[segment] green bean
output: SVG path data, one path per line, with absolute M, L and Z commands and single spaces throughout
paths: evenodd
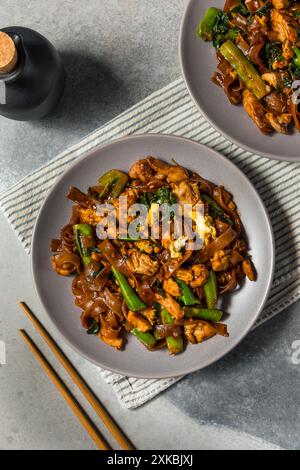
M 220 10 L 214 7 L 209 7 L 206 11 L 198 27 L 197 34 L 197 36 L 201 38 L 206 41 L 212 41 L 214 36 L 214 32 L 213 29 L 217 19 Z
M 182 296 L 180 298 L 181 301 L 187 306 L 195 305 L 200 303 L 199 299 L 195 296 L 193 292 L 190 288 L 185 282 L 178 278 L 175 279 L 177 283 L 180 287 L 182 292 Z
M 255 95 L 257 99 L 261 99 L 269 93 L 267 86 L 260 76 L 252 63 L 248 60 L 237 46 L 230 40 L 229 40 L 222 44 L 219 50 L 222 55 L 230 64 L 236 71 L 239 77 L 244 83 L 248 90 L 249 90 Z
M 156 345 L 156 341 L 157 342 L 155 338 L 151 333 L 147 332 L 142 332 L 140 331 L 136 328 L 135 328 L 130 332 L 135 336 L 136 336 L 139 341 L 144 344 L 147 348 L 152 349 Z
M 210 321 L 219 322 L 223 316 L 223 312 L 219 310 L 215 309 L 208 309 L 193 307 L 183 307 L 184 312 L 187 317 L 197 318 Z
M 134 290 L 130 285 L 126 277 L 113 266 L 112 265 L 111 270 L 120 288 L 128 309 L 134 312 L 135 311 L 143 310 L 147 307 L 144 303 L 139 297 Z
M 126 185 L 128 181 L 128 176 L 124 173 L 118 170 L 111 170 L 107 172 L 107 173 L 100 177 L 99 182 L 101 189 L 99 196 L 101 198 L 109 196 L 115 198 L 119 196 L 122 192 Z
M 95 242 L 93 229 L 90 225 L 86 224 L 78 224 L 73 226 L 73 230 L 75 239 L 76 246 L 84 264 L 84 265 L 88 265 L 91 260 L 91 253 L 95 246 Z
M 217 296 L 217 278 L 215 273 L 212 269 L 209 274 L 208 280 L 204 286 L 204 290 L 208 309 L 215 309 L 216 307 L 218 294 Z
M 167 344 L 168 348 L 170 354 L 174 355 L 178 354 L 183 351 L 183 340 L 181 336 L 176 338 L 172 336 L 168 336 L 166 339 Z M 162 322 L 165 324 L 173 324 L 174 320 L 170 313 L 167 310 L 163 309 L 160 314 L 161 316 Z
M 300 68 L 300 49 L 298 47 L 294 46 L 292 47 L 294 48 L 292 48 L 295 55 L 294 62 L 295 66 L 299 68 Z

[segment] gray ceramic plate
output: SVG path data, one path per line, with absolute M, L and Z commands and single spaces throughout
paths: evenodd
M 300 162 L 300 135 L 296 132 L 288 136 L 277 134 L 270 136 L 263 136 L 245 112 L 242 106 L 234 106 L 230 104 L 222 89 L 211 82 L 211 78 L 216 68 L 217 63 L 214 48 L 212 43 L 202 41 L 196 35 L 197 28 L 205 10 L 212 5 L 222 9 L 226 0 L 190 0 L 183 19 L 180 36 L 180 55 L 182 71 L 190 94 L 202 113 L 214 127 L 231 141 L 251 152 L 259 154 L 271 159 Z
M 266 211 L 257 193 L 243 173 L 228 160 L 211 150 L 194 142 L 172 136 L 160 135 L 145 135 L 131 137 L 116 141 L 95 150 L 81 159 L 64 174 L 50 192 L 40 212 L 34 232 L 32 250 L 32 267 L 36 288 L 43 305 L 55 325 L 72 346 L 85 357 L 102 367 L 125 375 L 148 378 L 157 378 L 179 376 L 207 366 L 223 356 L 239 343 L 254 323 L 262 309 L 267 297 L 272 279 L 274 260 L 272 231 Z M 80 325 L 80 310 L 74 306 L 71 290 L 71 279 L 58 276 L 51 268 L 49 246 L 51 238 L 57 238 L 61 228 L 69 221 L 72 203 L 65 198 L 68 188 L 73 184 L 84 191 L 90 186 L 97 182 L 98 176 L 113 168 L 127 171 L 133 162 L 147 155 L 154 155 L 169 162 L 173 158 L 179 163 L 190 169 L 200 173 L 206 178 L 223 185 L 232 191 L 239 207 L 249 239 L 251 253 L 258 272 L 258 281 L 254 283 L 247 282 L 242 290 L 234 294 L 226 302 L 226 310 L 230 313 L 227 322 L 230 334 L 229 338 L 216 337 L 202 344 L 194 346 L 189 345 L 184 353 L 175 357 L 169 357 L 167 351 L 149 352 L 131 336 L 123 352 L 119 352 L 107 346 L 95 337 L 89 337 Z

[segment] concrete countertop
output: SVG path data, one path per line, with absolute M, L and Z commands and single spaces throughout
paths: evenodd
M 96 368 L 66 346 L 41 309 L 32 284 L 29 259 L 1 213 L 0 216 L 1 231 L 0 248 L 0 284 L 1 294 L 0 339 L 6 343 L 6 365 L 0 366 L 0 449 L 94 449 L 92 443 L 18 337 L 18 329 L 24 327 L 33 330 L 17 308 L 16 301 L 24 298 L 41 316 L 42 320 L 89 383 L 139 449 L 264 448 L 275 446 L 292 449 L 300 449 L 300 361 L 292 360 L 293 347 L 300 338 L 300 303 L 296 304 L 250 334 L 233 352 L 213 366 L 187 377 L 156 399 L 138 410 L 128 411 L 121 408 L 110 387 L 105 384 Z M 177 47 L 180 22 L 186 0 L 87 0 L 83 2 L 79 0 L 2 0 L 0 8 L 0 27 L 20 25 L 36 29 L 56 45 L 63 55 L 67 72 L 67 83 L 65 97 L 54 115 L 42 121 L 33 123 L 19 123 L 0 118 L 0 192 L 63 150 L 149 94 L 180 76 Z M 34 335 L 43 351 L 47 352 L 41 341 Z M 66 381 L 81 401 L 73 386 Z

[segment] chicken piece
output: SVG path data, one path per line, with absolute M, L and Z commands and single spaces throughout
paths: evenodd
M 216 332 L 215 330 L 209 323 L 205 322 L 199 322 L 196 327 L 196 328 L 193 333 L 193 334 L 197 341 L 197 343 L 203 342 L 203 341 L 215 336 Z
M 287 67 L 288 67 L 288 63 L 285 59 L 281 60 L 282 59 L 276 59 L 272 64 L 272 69 L 275 70 L 281 70 Z
M 181 290 L 178 284 L 171 278 L 167 279 L 169 280 L 164 280 L 163 285 L 163 289 L 165 292 L 173 297 L 180 297 L 182 293 L 181 294 Z
M 182 181 L 187 180 L 189 176 L 187 170 L 182 167 L 178 165 L 173 166 L 152 157 L 149 157 L 148 161 L 152 169 L 154 169 L 158 174 L 159 175 L 163 175 L 161 176 L 166 177 L 169 183 L 174 182 L 178 182 Z
M 245 109 L 258 128 L 259 128 L 263 134 L 268 134 L 273 130 L 269 123 L 265 117 L 264 109 L 262 105 L 259 101 L 255 96 L 255 95 L 248 90 L 244 90 L 243 95 L 243 104 Z
M 135 328 L 142 332 L 146 332 L 152 329 L 152 327 L 150 323 L 147 320 L 137 313 L 130 311 L 128 313 L 127 319 L 130 324 Z
M 140 240 L 142 241 L 135 242 L 135 246 L 141 251 L 146 253 L 150 255 L 152 254 L 154 249 L 153 246 L 150 241 L 146 240 Z
M 159 264 L 157 260 L 152 260 L 152 258 L 147 254 L 142 253 L 136 250 L 132 250 L 130 253 L 130 257 L 127 262 L 129 264 L 129 268 L 134 272 L 138 274 L 142 274 L 148 276 L 153 276 L 157 272 L 159 268 Z
M 79 208 L 80 223 L 84 224 L 88 224 L 93 226 L 97 226 L 100 221 L 101 221 L 103 217 L 102 217 L 98 214 L 96 210 L 87 208 L 89 209 Z
M 256 279 L 256 275 L 254 271 L 253 266 L 249 258 L 246 258 L 242 263 L 242 268 L 244 273 L 248 278 L 251 281 L 255 281 Z
M 168 293 L 166 297 L 164 297 L 159 294 L 155 294 L 156 301 L 171 314 L 174 318 L 178 320 L 184 317 L 184 312 L 178 302 L 173 299 Z
M 177 183 L 173 183 L 171 186 L 173 192 L 178 199 L 180 203 L 185 204 L 191 204 L 194 206 L 199 200 L 200 195 L 199 192 L 195 191 L 193 187 L 189 182 L 185 181 L 181 181 Z
M 127 197 L 127 203 L 128 207 L 130 207 L 138 201 L 139 195 L 138 191 L 135 189 L 130 188 L 126 188 L 124 192 L 119 196 L 122 196 Z
M 297 29 L 292 26 L 291 22 L 291 18 L 281 11 L 276 10 L 278 9 L 273 9 L 271 12 L 271 19 L 272 27 L 273 31 L 277 32 L 279 41 L 283 43 L 287 41 L 291 42 L 292 44 L 296 43 L 297 39 Z
M 277 89 L 278 83 L 277 77 L 275 73 L 273 72 L 269 72 L 271 73 L 264 73 L 261 78 L 265 81 L 271 86 L 276 89 Z
M 288 8 L 290 4 L 290 0 L 272 0 L 273 5 L 275 9 L 280 10 Z
M 156 311 L 154 307 L 149 307 L 144 310 L 140 312 L 141 315 L 145 317 L 152 326 L 156 323 Z
M 128 188 L 122 193 L 121 193 L 120 197 L 126 197 L 127 199 L 127 206 L 128 208 L 135 204 L 138 200 L 139 195 L 137 190 L 129 188 Z M 116 216 L 119 221 L 120 214 L 119 213 L 120 201 L 119 197 L 117 198 L 109 200 L 111 204 L 113 204 L 117 211 L 116 212 Z
M 204 321 L 196 321 L 192 320 L 190 323 L 186 323 L 184 326 L 184 332 L 189 342 L 193 344 L 199 343 L 212 337 L 216 334 L 216 332 L 214 328 L 208 323 Z
M 195 279 L 190 282 L 190 286 L 193 288 L 200 287 L 204 286 L 204 285 L 207 281 L 209 274 L 207 267 L 203 264 L 200 264 L 192 266 L 193 276 L 194 274 L 194 278 Z
M 163 237 L 160 242 L 164 249 L 169 250 L 170 250 L 171 245 L 173 244 L 173 240 L 172 240 L 169 238 L 167 238 Z
M 142 181 L 143 182 L 148 182 L 151 178 L 153 176 L 153 172 L 149 164 L 147 159 L 143 159 L 138 161 L 134 163 L 132 167 L 130 168 L 129 173 L 130 178 L 134 179 L 138 179 Z
M 192 344 L 196 344 L 197 342 L 193 334 L 196 327 L 196 323 L 194 322 L 190 323 L 188 323 L 184 325 L 184 333 L 188 341 Z
M 283 56 L 287 61 L 291 60 L 294 56 L 293 48 L 292 43 L 288 40 L 286 40 L 283 44 Z
M 194 275 L 192 269 L 180 268 L 176 270 L 176 277 L 180 279 L 186 283 L 186 284 L 190 284 L 191 280 L 192 282 L 194 278 Z
M 291 123 L 292 119 L 292 115 L 288 113 L 280 114 L 282 115 L 276 116 L 271 113 L 266 113 L 266 118 L 276 132 L 287 135 L 289 133 L 288 129 L 288 125 Z
M 230 265 L 230 263 L 229 254 L 227 253 L 223 250 L 219 250 L 217 251 L 216 251 L 212 259 L 211 260 L 212 269 L 217 272 L 225 271 L 229 269 Z
M 117 350 L 121 350 L 123 346 L 123 342 L 124 342 L 123 338 L 109 338 L 102 334 L 101 331 L 98 333 L 98 337 L 104 342 L 108 345 L 117 349 Z
M 168 170 L 167 176 L 167 180 L 169 183 L 173 183 L 183 181 L 188 179 L 188 172 L 183 167 L 179 166 L 171 166 Z

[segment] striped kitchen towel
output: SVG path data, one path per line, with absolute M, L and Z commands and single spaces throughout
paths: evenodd
M 25 249 L 29 254 L 33 227 L 40 207 L 47 193 L 57 179 L 76 159 L 97 146 L 113 139 L 132 134 L 145 133 L 166 133 L 186 137 L 202 143 L 224 154 L 244 171 L 255 186 L 263 199 L 271 217 L 276 243 L 276 268 L 274 281 L 268 302 L 255 327 L 268 320 L 298 299 L 300 294 L 300 281 L 299 272 L 300 254 L 299 250 L 300 234 L 300 165 L 295 163 L 272 161 L 246 151 L 230 142 L 213 129 L 195 107 L 181 78 L 162 89 L 154 93 L 78 143 L 38 170 L 28 176 L 0 196 L 0 207 L 15 231 Z M 102 371 L 105 380 L 112 385 L 123 406 L 130 408 L 138 407 L 180 379 L 144 380 L 119 376 L 107 371 Z M 269 187 L 276 188 L 276 195 L 270 193 Z

